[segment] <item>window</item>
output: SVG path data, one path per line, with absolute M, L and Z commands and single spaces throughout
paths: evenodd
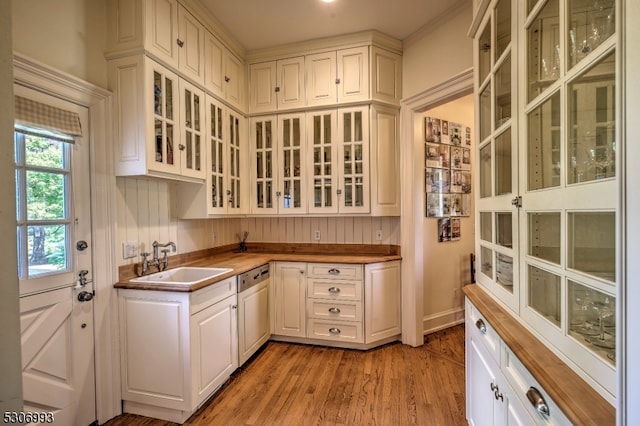
M 14 136 L 15 148 L 17 212 L 18 273 L 21 280 L 62 272 L 67 272 L 72 268 L 70 255 L 71 225 L 71 194 L 70 185 L 71 179 L 70 158 L 71 144 L 55 140 L 40 131 L 16 129 Z

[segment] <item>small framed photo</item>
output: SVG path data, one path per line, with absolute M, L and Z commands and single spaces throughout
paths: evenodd
M 459 147 L 462 143 L 464 135 L 463 133 L 463 129 L 462 125 L 458 123 L 454 123 L 450 122 L 448 127 L 449 139 L 451 144 Z
M 450 194 L 449 207 L 449 211 L 451 216 L 470 216 L 470 205 L 471 199 L 469 194 Z
M 435 143 L 441 143 L 442 130 L 441 127 L 441 120 L 437 118 L 427 117 L 425 119 L 425 141 Z
M 459 170 L 460 171 L 455 170 L 451 172 L 451 182 L 450 187 L 452 193 L 458 193 L 471 194 L 471 172 Z
M 426 167 L 446 168 L 450 168 L 450 147 L 446 145 L 434 143 L 426 143 L 425 150 L 425 162 Z
M 442 218 L 438 220 L 438 242 L 446 242 L 451 240 L 451 223 L 450 225 L 451 218 Z
M 428 217 L 442 217 L 450 215 L 450 209 L 449 205 L 450 201 L 450 197 L 449 194 L 433 193 L 427 193 L 427 204 L 426 208 Z
M 426 168 L 426 193 L 449 193 L 451 189 L 450 186 L 450 172 L 448 169 L 434 168 Z

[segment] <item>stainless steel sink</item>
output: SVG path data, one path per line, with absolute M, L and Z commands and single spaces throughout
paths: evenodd
M 155 273 L 136 278 L 130 280 L 131 283 L 150 284 L 182 285 L 187 286 L 193 285 L 210 279 L 232 271 L 232 268 L 218 268 L 196 267 L 180 267 L 173 269 Z

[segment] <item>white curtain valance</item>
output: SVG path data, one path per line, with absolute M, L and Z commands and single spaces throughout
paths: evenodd
M 80 118 L 77 113 L 59 108 L 15 95 L 15 122 L 16 130 L 22 133 L 40 136 L 45 136 L 57 140 L 70 143 L 74 143 L 74 137 L 78 136 L 82 136 L 82 132 Z

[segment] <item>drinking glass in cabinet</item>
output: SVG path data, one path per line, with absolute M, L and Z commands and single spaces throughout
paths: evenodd
M 615 32 L 615 0 L 572 0 L 568 2 L 568 14 L 570 18 L 570 23 L 568 31 L 568 57 L 569 69 L 592 52 Z
M 615 350 L 616 332 L 615 311 L 616 297 L 571 280 L 568 282 L 569 324 L 569 334 L 581 344 L 587 347 L 599 356 L 615 365 Z
M 593 67 L 575 79 L 568 87 L 569 99 L 570 135 L 568 150 L 570 164 L 568 178 L 570 184 L 597 180 L 616 176 L 615 162 L 616 156 L 615 125 L 615 53 L 611 53 Z
M 531 23 L 527 30 L 527 47 L 529 52 L 539 52 L 535 55 L 528 55 L 528 65 L 527 69 L 528 77 L 528 95 L 527 100 L 531 101 L 560 77 L 560 38 L 559 15 L 559 0 L 550 0 L 538 12 L 535 18 Z

